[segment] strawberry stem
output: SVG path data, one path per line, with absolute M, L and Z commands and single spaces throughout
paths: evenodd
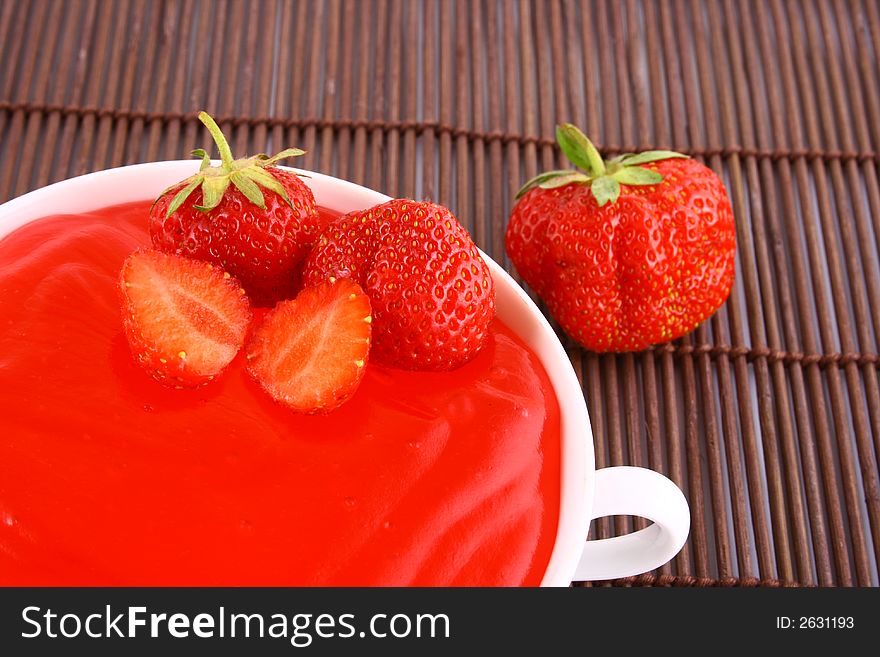
M 597 177 L 605 174 L 605 164 L 599 152 L 588 138 L 575 125 L 565 123 L 557 126 L 556 131 L 557 142 L 565 155 L 571 162 L 585 171 L 591 176 Z
M 630 153 L 622 154 L 606 162 L 591 141 L 575 126 L 569 123 L 564 123 L 556 126 L 556 136 L 559 147 L 571 163 L 585 172 L 584 174 L 574 170 L 559 170 L 542 173 L 526 182 L 514 198 L 519 199 L 534 188 L 552 189 L 572 184 L 588 185 L 599 207 L 616 202 L 621 192 L 621 184 L 632 186 L 656 185 L 663 180 L 663 176 L 658 172 L 637 165 L 650 163 L 672 158 L 687 158 L 684 154 L 662 150 L 649 151 L 637 154 Z
M 228 143 L 220 128 L 211 116 L 202 110 L 198 115 L 199 120 L 207 127 L 218 148 L 223 166 L 231 169 L 234 160 Z
M 202 159 L 198 173 L 183 181 L 165 190 L 162 195 L 178 189 L 170 204 L 166 214 L 166 218 L 178 210 L 194 191 L 201 186 L 202 193 L 202 204 L 192 206 L 203 212 L 209 212 L 220 204 L 230 184 L 240 191 L 251 203 L 262 209 L 266 207 L 264 195 L 261 188 L 274 192 L 293 209 L 291 200 L 285 188 L 276 177 L 268 172 L 266 168 L 273 167 L 280 160 L 290 157 L 302 155 L 306 152 L 295 148 L 288 148 L 272 156 L 262 154 L 234 160 L 228 143 L 216 121 L 202 110 L 197 116 L 210 132 L 219 150 L 221 161 L 221 166 L 212 166 L 208 152 L 203 149 L 195 149 L 191 155 Z

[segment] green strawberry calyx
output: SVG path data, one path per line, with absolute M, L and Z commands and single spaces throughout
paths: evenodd
M 266 207 L 262 188 L 274 192 L 293 208 L 292 203 L 284 187 L 266 168 L 285 158 L 302 155 L 306 152 L 295 148 L 284 149 L 271 157 L 262 153 L 254 156 L 237 159 L 233 158 L 228 142 L 214 119 L 202 110 L 197 117 L 207 127 L 219 150 L 221 161 L 220 166 L 212 166 L 208 152 L 203 149 L 194 149 L 191 154 L 202 159 L 199 172 L 183 181 L 183 187 L 174 195 L 166 214 L 166 218 L 175 212 L 197 188 L 202 187 L 202 204 L 193 206 L 202 212 L 209 212 L 220 203 L 230 184 L 240 191 L 250 202 L 262 209 Z M 168 189 L 162 195 L 176 188 L 182 183 L 178 183 Z
M 517 200 L 534 188 L 553 189 L 574 183 L 588 185 L 599 207 L 616 202 L 621 192 L 620 184 L 641 186 L 658 184 L 664 179 L 661 173 L 638 165 L 674 158 L 687 158 L 687 156 L 673 151 L 656 150 L 639 153 L 624 153 L 605 162 L 593 144 L 575 125 L 564 123 L 556 127 L 556 139 L 561 149 L 571 163 L 582 170 L 555 170 L 542 173 L 528 181 L 515 196 Z

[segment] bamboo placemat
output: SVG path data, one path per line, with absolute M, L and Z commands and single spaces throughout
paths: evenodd
M 880 195 L 877 148 L 880 143 L 880 5 L 874 0 L 546 1 L 177 1 L 5 0 L 0 4 L 0 201 L 67 177 L 123 164 L 182 157 L 208 139 L 194 115 L 201 108 L 218 116 L 237 153 L 267 151 L 295 144 L 309 151 L 296 165 L 340 176 L 393 195 L 433 199 L 452 208 L 485 251 L 510 269 L 502 239 L 514 192 L 532 174 L 564 164 L 552 138 L 555 123 L 568 120 L 581 126 L 606 153 L 668 147 L 701 158 L 725 178 L 733 202 L 738 228 L 737 281 L 730 300 L 712 319 L 684 339 L 640 353 L 602 356 L 584 351 L 562 335 L 589 404 L 599 465 L 640 464 L 664 472 L 684 488 L 692 509 L 692 536 L 675 561 L 653 573 L 615 584 L 654 585 L 876 585 L 880 545 L 878 341 L 880 334 Z M 597 521 L 591 533 L 602 538 L 633 529 L 630 518 Z

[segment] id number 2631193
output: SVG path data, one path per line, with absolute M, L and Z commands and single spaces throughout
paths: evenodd
M 810 629 L 854 629 L 855 625 L 853 616 L 776 616 L 776 629 L 797 629 L 801 630 Z

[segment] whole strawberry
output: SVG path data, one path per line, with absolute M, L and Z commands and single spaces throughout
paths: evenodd
M 542 297 L 552 315 L 567 333 L 587 348 L 596 351 L 635 351 L 685 335 L 716 311 L 728 297 L 733 283 L 735 266 L 735 229 L 730 202 L 720 178 L 703 164 L 675 152 L 659 151 L 621 155 L 605 163 L 591 142 L 576 127 L 567 124 L 557 127 L 557 141 L 570 161 L 585 171 L 547 171 L 528 182 L 519 193 L 506 232 L 506 250 L 522 278 Z
M 169 253 L 214 262 L 239 279 L 255 305 L 270 306 L 281 299 L 293 296 L 299 287 L 300 266 L 324 224 L 318 213 L 313 194 L 297 175 L 274 166 L 278 160 L 304 153 L 297 149 L 287 149 L 269 157 L 263 154 L 235 160 L 224 136 L 214 120 L 203 111 L 198 116 L 209 130 L 219 149 L 221 166 L 212 166 L 207 153 L 202 148 L 192 152 L 203 160 L 198 173 L 163 192 L 150 210 L 150 231 L 154 248 Z
M 372 361 L 405 369 L 440 371 L 454 369 L 471 359 L 483 347 L 495 309 L 494 284 L 489 270 L 467 232 L 448 209 L 433 203 L 396 199 L 363 211 L 353 212 L 340 218 L 323 232 L 306 261 L 304 272 L 304 285 L 313 285 L 334 277 L 355 279 L 368 295 L 372 307 L 373 329 L 370 357 Z

